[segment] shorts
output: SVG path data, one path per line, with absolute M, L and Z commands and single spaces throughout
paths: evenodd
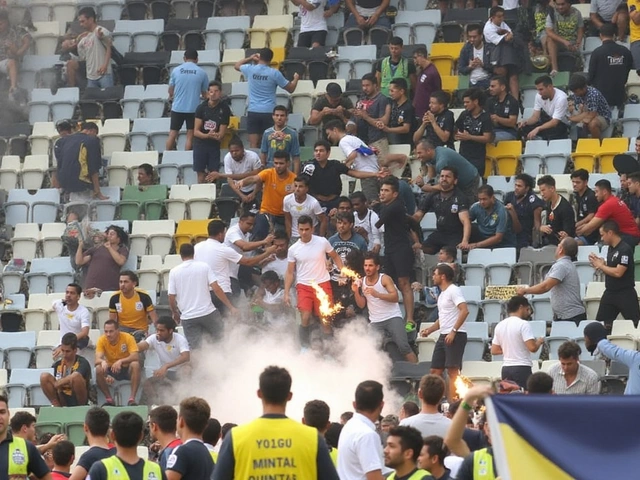
M 464 351 L 467 343 L 467 336 L 466 332 L 458 332 L 455 336 L 454 342 L 450 345 L 446 345 L 445 341 L 446 335 L 441 333 L 436 343 L 433 354 L 431 368 L 440 370 L 441 369 L 457 368 L 461 369 L 462 367 Z
M 195 113 L 183 113 L 171 111 L 170 122 L 170 130 L 179 131 L 186 122 L 186 130 L 193 130 L 195 122 Z
M 74 394 L 68 395 L 61 392 L 60 391 L 59 396 L 64 402 L 65 407 L 73 407 L 80 406 L 80 405 L 77 399 Z
M 516 383 L 524 389 L 526 389 L 528 380 L 532 373 L 532 367 L 528 366 L 503 366 L 501 372 L 501 376 L 502 380 L 510 380 Z
M 135 328 L 128 327 L 121 325 L 119 327 L 120 331 L 131 334 L 137 342 L 139 342 L 143 340 L 148 336 L 147 334 L 148 330 L 143 330 Z
M 106 373 L 107 376 L 110 376 L 114 378 L 114 380 L 119 381 L 127 381 L 131 380 L 128 367 L 122 367 L 119 373 L 116 373 L 111 370 L 111 367 L 109 367 Z
M 458 235 L 445 234 L 436 230 L 427 237 L 423 244 L 423 247 L 429 250 L 434 254 L 438 252 L 443 246 L 452 246 L 456 247 L 462 240 L 462 234 Z
M 390 152 L 389 143 L 389 141 L 386 137 L 370 143 L 370 147 L 374 148 L 375 147 L 378 151 L 377 157 L 378 159 L 378 164 L 381 166 L 387 166 L 387 158 Z
M 328 31 L 324 30 L 318 31 L 300 32 L 298 39 L 297 47 L 311 48 L 313 43 L 317 43 L 321 46 L 325 45 Z
M 399 351 L 403 355 L 407 355 L 412 352 L 408 339 L 404 320 L 400 317 L 394 317 L 383 321 L 370 323 L 369 326 L 371 329 L 376 330 L 383 334 L 386 333 L 396 345 Z
M 262 135 L 266 130 L 274 126 L 272 113 L 247 112 L 247 134 L 258 134 Z
M 221 155 L 220 144 L 217 142 L 213 143 L 208 141 L 203 141 L 199 140 L 193 143 L 193 170 L 200 173 L 207 172 L 216 172 L 220 170 Z
M 597 122 L 600 129 L 602 131 L 606 130 L 609 126 L 609 122 L 602 116 L 598 115 L 595 119 L 596 123 Z
M 301 284 L 297 284 L 296 287 L 298 302 L 297 306 L 299 311 L 309 312 L 313 312 L 316 316 L 320 317 L 319 305 L 319 301 L 316 296 L 315 291 L 311 286 Z M 331 283 L 329 280 L 318 284 L 322 289 L 328 295 L 330 302 L 333 302 L 333 297 Z
M 405 247 L 397 247 L 391 250 L 387 248 L 385 251 L 384 261 L 385 273 L 387 274 L 397 283 L 399 278 L 410 278 L 413 276 L 414 256 L 413 249 L 409 245 Z
M 4 74 L 8 74 L 8 64 L 10 61 L 10 59 L 5 59 L 0 61 L 0 72 Z

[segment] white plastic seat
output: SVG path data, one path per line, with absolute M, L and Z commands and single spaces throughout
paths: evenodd
M 142 100 L 142 105 L 144 112 L 146 118 L 160 118 L 162 117 L 169 98 L 168 85 L 163 84 L 161 85 L 148 85 L 146 86 Z
M 205 40 L 205 45 L 207 50 L 235 48 L 237 49 L 242 48 L 245 40 L 246 34 L 250 27 L 250 16 L 226 16 L 224 17 L 212 17 L 208 18 L 206 28 L 204 32 Z
M 130 253 L 137 255 L 146 255 L 148 245 L 149 253 L 153 255 L 167 255 L 170 251 L 173 240 L 173 235 L 175 232 L 175 222 L 172 220 L 153 220 L 149 221 L 134 221 L 130 238 Z
M 175 186 L 178 184 L 183 168 L 192 169 L 193 165 L 193 151 L 168 150 L 163 153 L 162 163 L 157 168 L 160 184 Z
M 11 372 L 9 382 L 6 386 L 9 393 L 9 408 L 15 407 L 36 406 L 47 406 L 51 404 L 40 387 L 40 376 L 44 373 L 49 373 L 53 375 L 53 368 L 36 369 L 22 368 L 14 368 Z M 27 396 L 29 400 L 27 405 Z
M 52 140 L 58 137 L 58 133 L 55 127 L 55 122 L 36 122 L 33 126 L 32 132 L 29 139 L 32 154 L 37 155 L 41 154 L 46 155 L 50 154 Z
M 40 230 L 38 224 L 32 223 L 20 223 L 15 225 L 14 235 L 11 241 L 13 252 L 13 258 L 20 258 L 29 261 L 33 260 L 36 256 L 38 244 L 40 237 Z
M 52 350 L 60 344 L 60 332 L 52 330 L 42 330 L 37 333 L 37 342 L 34 350 L 35 354 L 36 368 L 49 368 L 52 364 Z
M 49 157 L 46 153 L 39 155 L 27 155 L 24 161 L 21 174 L 22 182 L 22 188 L 30 190 L 36 190 L 41 188 L 48 170 L 49 164 Z
M 22 168 L 20 157 L 16 155 L 6 155 L 2 157 L 0 164 L 0 188 L 6 191 L 9 191 L 19 187 Z
M 337 77 L 348 80 L 352 78 L 359 79 L 365 74 L 371 72 L 373 63 L 376 59 L 376 45 L 363 45 L 361 46 L 342 46 L 338 47 L 338 60 L 336 61 L 337 73 Z
M 4 352 L 6 361 L 9 368 L 13 369 L 28 368 L 31 358 L 32 351 L 35 346 L 36 338 L 35 332 L 0 332 L 0 349 Z
M 61 35 L 60 24 L 55 21 L 48 21 L 48 19 L 44 21 L 34 21 L 35 30 L 31 34 L 34 44 L 34 49 L 37 55 L 54 55 L 56 52 L 56 48 L 59 36 Z
M 107 168 L 107 172 L 110 186 L 116 186 L 122 188 L 129 184 L 130 172 L 133 169 L 137 169 L 140 164 L 148 163 L 154 167 L 158 165 L 158 151 L 145 151 L 143 152 L 114 152 L 111 158 L 110 164 Z
M 119 119 L 107 119 L 100 130 L 99 137 L 102 143 L 103 155 L 109 157 L 116 151 L 124 151 L 126 146 L 127 137 L 130 131 L 130 120 L 125 116 L 125 118 Z M 126 86 L 125 90 L 130 87 L 132 86 Z
M 140 107 L 144 96 L 145 88 L 143 85 L 127 85 L 125 88 L 123 98 L 121 101 L 123 112 L 123 118 L 132 119 L 137 119 L 140 115 Z
M 160 272 L 163 266 L 161 255 L 142 255 L 141 260 L 140 267 L 137 272 L 139 279 L 139 288 L 149 291 L 157 291 L 159 286 L 161 277 Z M 145 358 L 145 365 L 147 363 Z

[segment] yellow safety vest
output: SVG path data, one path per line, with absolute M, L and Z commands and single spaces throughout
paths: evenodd
M 234 473 L 234 478 L 244 480 L 270 478 L 286 478 L 309 479 L 317 478 L 318 431 L 314 428 L 303 425 L 291 419 L 285 417 L 281 418 L 259 418 L 247 424 L 236 427 L 231 430 L 233 451 L 235 460 Z
M 474 451 L 474 463 L 473 476 L 474 480 L 495 480 L 495 476 L 493 468 L 493 458 L 486 448 Z
M 28 477 L 28 465 L 29 461 L 28 450 L 26 440 L 20 437 L 14 436 L 9 444 L 8 449 L 8 475 L 10 480 L 27 479 Z
M 114 456 L 100 460 L 105 466 L 107 473 L 107 480 L 162 480 L 162 472 L 160 466 L 156 463 L 146 460 L 144 466 L 142 479 L 130 479 L 123 463 L 115 454 Z
M 431 474 L 427 471 L 422 469 L 418 469 L 406 480 L 422 480 L 423 476 Z M 387 478 L 387 480 L 395 480 L 396 476 L 396 472 L 392 472 Z
M 395 73 L 393 73 L 390 62 L 391 57 L 387 57 L 381 60 L 380 83 L 380 90 L 383 95 L 389 97 L 389 86 L 392 79 L 401 78 L 405 79 L 410 90 L 411 86 L 409 76 L 409 69 L 408 60 L 405 58 L 401 58 L 400 61 L 396 67 Z M 407 97 L 409 93 L 407 90 Z
M 210 451 L 210 454 L 215 464 L 218 460 L 218 452 L 212 451 Z
M 338 456 L 338 452 L 337 448 L 329 447 L 329 454 L 335 467 L 337 467 Z

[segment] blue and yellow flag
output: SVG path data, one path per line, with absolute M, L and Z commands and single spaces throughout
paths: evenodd
M 497 470 L 501 480 L 576 480 L 640 479 L 640 396 L 520 395 L 495 395 L 486 400 L 488 418 Z

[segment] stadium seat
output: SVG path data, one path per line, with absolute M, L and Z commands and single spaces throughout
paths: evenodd
M 110 163 L 107 169 L 108 182 L 110 186 L 116 186 L 123 188 L 130 184 L 131 170 L 137 169 L 139 165 L 146 163 L 150 164 L 154 167 L 158 165 L 158 151 L 145 151 L 143 152 L 113 152 Z
M 7 201 L 4 205 L 7 224 L 14 226 L 18 223 L 25 223 L 29 222 L 38 223 L 45 223 L 54 222 L 56 219 L 58 207 L 60 203 L 60 192 L 56 189 L 39 189 L 32 194 L 28 190 L 20 189 L 14 189 L 9 191 Z
M 459 81 L 458 76 L 441 76 L 442 86 L 442 90 L 448 93 L 453 97 L 454 92 L 458 89 Z
M 495 145 L 491 143 L 487 144 L 486 155 L 493 161 L 496 166 L 497 172 L 498 175 L 511 176 L 515 175 L 518 165 L 518 160 L 522 153 L 522 143 L 518 140 L 513 141 L 503 141 Z
M 137 272 L 139 279 L 138 287 L 147 291 L 158 291 L 162 290 L 161 281 L 161 271 L 163 267 L 162 255 L 142 255 L 140 266 Z M 147 363 L 145 359 L 145 365 Z
M 31 92 L 31 100 L 29 103 L 29 121 L 32 125 L 36 122 L 46 122 L 51 119 L 54 122 L 64 119 L 72 118 L 76 107 L 79 101 L 79 90 L 77 87 L 59 88 L 54 96 L 50 89 L 33 89 Z
M 212 50 L 241 49 L 245 43 L 246 33 L 250 27 L 250 16 L 234 16 L 230 17 L 226 16 L 224 17 L 211 17 L 207 19 L 206 30 L 203 32 L 205 37 L 205 45 L 208 50 Z
M 337 77 L 346 81 L 352 78 L 360 80 L 365 73 L 370 73 L 374 62 L 376 61 L 376 49 L 375 45 L 363 45 L 361 46 L 342 46 L 338 47 L 338 56 L 335 63 L 337 71 Z M 321 90 L 317 85 L 316 90 Z
M 487 322 L 474 322 L 467 320 L 464 325 L 467 332 L 467 346 L 466 344 L 463 360 L 466 361 L 479 361 L 483 359 L 486 346 L 489 339 L 489 328 Z
M 548 142 L 545 140 L 528 140 L 525 144 L 525 148 L 524 152 L 520 157 L 520 162 L 522 166 L 523 172 L 528 174 L 535 178 L 539 174 L 543 173 L 544 167 L 544 157 L 548 150 Z
M 231 84 L 231 93 L 228 97 L 230 101 L 230 106 L 232 111 L 235 115 L 240 116 L 245 115 L 247 106 L 249 89 L 248 88 L 248 82 L 246 81 L 242 82 L 238 81 Z
M 31 34 L 36 55 L 54 55 L 56 52 L 56 47 L 58 43 L 58 39 L 61 34 L 60 24 L 55 21 L 34 21 L 35 30 Z
M 163 153 L 166 146 L 166 141 L 168 137 L 170 128 L 170 117 L 163 117 L 161 118 L 139 118 L 135 119 L 129 137 L 132 152 L 141 152 L 146 150 L 150 146 L 159 153 Z
M 597 313 L 601 297 L 605 289 L 604 282 L 590 282 L 587 285 L 587 289 L 584 300 L 586 308 L 587 318 L 596 318 Z
M 38 406 L 50 405 L 50 402 L 44 394 L 40 386 L 40 375 L 43 373 L 49 373 L 54 374 L 51 368 L 38 369 L 20 368 L 13 368 L 6 388 L 8 392 L 9 400 L 9 408 L 15 407 Z
M 58 133 L 55 127 L 55 122 L 36 122 L 33 126 L 32 134 L 29 137 L 29 141 L 31 148 L 31 153 L 35 155 L 41 154 L 44 155 L 50 155 L 52 140 L 58 137 Z M 0 167 L 0 175 L 2 171 Z
M 242 48 L 237 49 L 233 49 L 224 49 L 223 54 L 222 61 L 219 66 L 221 74 L 221 81 L 224 83 L 241 82 L 241 73 L 235 70 L 234 66 L 237 61 L 245 58 L 245 52 Z
M 115 26 L 114 32 L 112 34 L 116 47 L 121 53 L 130 52 L 155 52 L 157 48 L 159 38 L 164 30 L 164 21 L 161 19 L 154 19 L 150 20 L 117 20 Z
M 172 150 L 170 151 L 165 151 L 163 154 L 162 162 L 157 168 L 159 179 L 159 183 L 175 187 L 179 183 L 179 179 L 183 170 L 186 169 L 192 169 L 193 165 L 193 155 L 192 151 L 186 151 Z
M 469 314 L 467 318 L 467 322 L 474 322 L 477 320 L 480 309 L 482 291 L 480 286 L 476 285 L 466 285 L 460 287 L 462 291 L 464 297 L 467 303 Z
M 602 173 L 617 173 L 617 172 L 613 165 L 613 158 L 617 155 L 628 151 L 628 138 L 603 138 L 599 153 L 599 171 Z
M 623 137 L 633 137 L 637 136 L 640 129 L 640 104 L 629 104 L 625 105 L 623 119 L 622 117 L 619 121 L 622 127 L 623 131 L 622 133 Z
M 122 118 L 122 112 L 121 101 L 124 95 L 124 88 L 121 84 L 106 88 L 89 88 L 85 89 L 79 102 L 82 118 L 86 120 L 96 118 L 105 119 L 118 118 Z
M 163 209 L 164 203 L 167 197 L 168 191 L 167 185 L 154 185 L 143 187 L 130 185 L 125 187 L 122 199 L 119 204 L 120 214 L 120 218 L 129 221 L 134 221 L 143 218 L 147 220 L 159 220 Z
M 29 190 L 39 190 L 42 186 L 49 167 L 49 156 L 46 154 L 42 154 L 38 155 L 27 155 L 24 160 L 21 173 L 21 182 L 22 188 Z
M 570 155 L 573 160 L 575 169 L 579 169 L 583 168 L 590 172 L 595 172 L 596 159 L 600 148 L 600 139 L 592 139 L 582 138 L 578 140 L 575 152 Z
M 494 189 L 494 193 L 498 199 L 502 201 L 506 193 L 513 191 L 513 177 L 507 177 L 500 175 L 491 175 L 487 177 L 487 184 L 492 186 Z M 527 144 L 532 142 L 531 140 Z
M 65 230 L 66 226 L 63 222 L 52 222 L 50 223 L 43 223 L 41 231 L 42 249 L 42 253 L 45 258 L 54 258 L 61 255 L 63 247 L 62 236 Z
M 29 368 L 29 364 L 31 359 L 31 355 L 36 342 L 36 336 L 35 332 L 29 331 L 27 332 L 0 332 L 0 349 L 4 354 L 4 360 L 3 365 L 7 364 L 9 369 Z
M 49 368 L 52 364 L 52 355 L 53 349 L 57 347 L 60 343 L 60 332 L 53 330 L 42 330 L 37 333 L 37 340 L 35 350 L 34 348 L 36 368 L 39 369 Z
M 204 49 L 204 38 L 202 34 L 206 26 L 207 18 L 199 18 L 181 19 L 171 18 L 166 20 L 164 32 L 161 33 L 160 38 L 162 48 L 166 51 L 170 51 L 182 49 L 184 51 L 189 49 L 200 50 Z
M 188 218 L 195 220 L 204 219 L 208 219 L 213 202 L 216 198 L 216 184 L 195 184 L 190 186 L 184 185 L 174 185 L 171 190 L 169 198 L 165 203 L 168 217 L 178 222 L 183 219 Z
M 145 91 L 145 87 L 142 85 L 127 85 L 124 91 L 124 95 L 122 101 L 123 117 L 132 120 L 138 118 L 140 115 L 140 108 Z
M 253 20 L 252 26 L 248 31 L 250 38 L 250 48 L 263 48 L 267 46 L 272 47 L 285 47 L 289 36 L 289 32 L 293 27 L 293 17 L 290 15 L 268 15 L 256 15 Z
M 441 76 L 446 76 L 453 75 L 456 69 L 456 63 L 460 55 L 461 50 L 465 43 L 434 43 L 430 51 L 429 59 L 436 67 Z
M 211 220 L 207 219 L 203 219 L 201 220 L 184 220 L 178 221 L 177 228 L 174 237 L 176 251 L 179 251 L 181 245 L 185 243 L 196 243 L 200 241 L 208 239 L 208 226 Z M 167 259 L 165 256 L 165 263 Z
M 54 258 L 36 258 L 31 261 L 29 272 L 25 276 L 29 286 L 29 293 L 48 293 L 50 287 L 53 292 L 64 292 L 68 284 L 74 282 L 74 271 L 71 265 L 69 257 L 58 257 Z
M 0 162 L 0 188 L 6 191 L 9 191 L 18 187 L 20 183 L 20 176 L 22 168 L 20 157 L 16 155 L 4 155 Z
M 544 158 L 545 170 L 547 174 L 557 175 L 564 174 L 566 167 L 567 161 L 570 156 L 572 150 L 571 139 L 559 139 L 549 141 L 548 148 Z
M 467 377 L 475 384 L 492 384 L 495 379 L 501 378 L 502 365 L 503 361 L 484 362 L 486 361 L 468 361 L 463 363 L 461 374 Z
M 130 121 L 127 117 L 120 119 L 107 119 L 100 130 L 99 137 L 101 140 L 104 156 L 109 157 L 116 151 L 124 151 L 126 146 L 127 137 L 130 131 Z M 137 119 L 137 109 L 136 112 L 136 117 L 132 117 Z
M 144 221 L 133 221 L 132 232 L 130 236 L 130 253 L 140 256 L 148 254 L 155 255 L 167 255 L 170 251 L 174 233 L 176 228 L 174 220 L 146 220 Z
M 163 115 L 169 99 L 168 85 L 147 85 L 142 96 L 142 106 L 145 118 L 161 118 Z
M 441 18 L 441 14 L 439 10 L 426 10 L 424 7 L 419 9 L 408 9 L 405 11 L 398 11 L 393 26 L 393 34 L 402 38 L 405 45 L 416 43 L 424 44 L 429 52 L 434 41 Z

